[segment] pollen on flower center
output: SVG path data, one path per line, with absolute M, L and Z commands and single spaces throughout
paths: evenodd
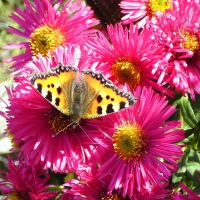
M 57 46 L 63 46 L 65 41 L 65 38 L 63 34 L 60 29 L 54 29 L 46 25 L 45 25 L 35 29 L 35 31 L 31 34 L 30 39 L 30 47 L 33 54 L 33 55 L 37 56 L 38 54 L 39 53 L 44 56 L 48 56 L 48 51 L 52 51 L 56 49 Z
M 141 157 L 145 152 L 147 141 L 147 140 L 146 136 L 144 132 L 136 122 L 132 123 L 128 121 L 126 122 L 125 122 L 121 125 L 117 127 L 117 131 L 113 134 L 112 139 L 115 152 L 118 153 L 119 157 L 123 159 L 123 160 L 127 160 L 129 161 L 134 158 L 135 159 L 137 159 Z
M 131 88 L 135 88 L 138 84 L 139 86 L 140 78 L 140 72 L 138 68 L 134 63 L 130 61 L 125 58 L 118 58 L 114 64 L 112 66 L 111 70 L 111 74 L 113 74 L 115 78 L 120 83 L 118 84 L 123 84 L 127 83 Z
M 112 194 L 110 195 L 103 195 L 101 198 L 101 200 L 121 200 L 121 198 L 116 194 Z
M 24 191 L 25 192 L 20 192 L 16 190 L 13 190 L 12 193 L 8 194 L 8 199 L 11 200 L 29 200 L 30 198 L 29 194 L 28 193 Z
M 71 117 L 64 114 L 56 110 L 51 112 L 48 114 L 49 120 L 48 118 L 48 123 L 49 123 L 51 128 L 55 133 L 56 134 L 60 132 L 67 133 L 74 128 L 71 125 L 70 127 L 71 121 Z
M 184 49 L 185 48 L 186 48 L 193 52 L 194 52 L 198 50 L 199 50 L 199 42 L 198 42 L 199 40 L 197 35 L 192 33 L 187 32 L 182 35 L 182 36 L 185 40 L 182 44 Z
M 164 12 L 165 10 L 170 9 L 172 8 L 172 4 L 171 0 L 149 0 L 147 4 L 148 11 L 150 15 L 153 15 L 158 11 Z

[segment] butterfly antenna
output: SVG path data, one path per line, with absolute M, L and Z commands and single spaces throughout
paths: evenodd
M 66 129 L 74 123 L 73 121 L 72 123 L 71 123 L 64 128 L 59 131 L 56 133 L 51 136 L 54 137 Z M 89 136 L 83 128 L 78 124 L 77 124 L 85 134 L 92 143 L 94 145 L 95 145 L 91 138 Z
M 59 131 L 56 133 L 51 136 L 54 137 L 66 129 L 73 124 L 73 122 L 71 123 L 64 128 Z
M 78 124 L 77 124 L 85 134 L 91 142 L 94 146 L 95 145 L 91 138 L 89 136 L 83 128 Z

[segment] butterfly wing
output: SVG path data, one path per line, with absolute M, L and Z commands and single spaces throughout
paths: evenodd
M 104 77 L 101 73 L 96 73 L 90 70 L 87 70 L 82 72 L 82 77 L 85 82 L 86 82 L 88 91 L 87 90 L 88 95 L 89 95 L 87 99 L 89 99 L 88 102 L 89 102 L 85 109 L 84 113 L 83 118 L 87 119 L 91 118 L 95 118 L 113 113 L 128 107 L 132 105 L 136 102 L 136 98 L 129 92 L 125 92 L 121 90 L 110 81 Z
M 73 67 L 69 66 L 64 66 L 60 63 L 55 69 L 54 67 L 51 71 L 44 73 L 34 73 L 31 78 L 30 81 L 31 83 L 37 91 L 55 107 L 60 111 L 66 115 L 70 115 L 70 110 L 71 96 L 72 90 L 75 85 L 77 74 L 77 69 Z

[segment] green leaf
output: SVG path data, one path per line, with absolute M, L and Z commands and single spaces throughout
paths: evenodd
M 199 195 L 200 193 L 200 181 L 195 188 L 193 190 L 195 193 Z
M 197 121 L 200 122 L 200 105 L 199 107 L 200 103 L 200 95 L 195 95 L 196 98 L 195 101 L 191 101 L 191 104 L 196 115 Z
M 196 127 L 196 129 L 193 135 L 193 137 L 191 143 L 192 148 L 198 151 L 200 151 L 200 121 Z
M 172 177 L 172 181 L 174 184 L 177 183 L 181 182 L 185 174 L 187 169 L 186 167 L 188 160 L 190 152 L 190 148 L 186 148 L 184 152 L 184 154 L 180 161 L 178 162 L 179 168 L 173 175 Z
M 190 144 L 193 139 L 194 133 L 196 130 L 196 126 L 195 128 L 187 130 L 185 130 L 185 137 L 184 141 L 188 141 L 186 142 L 188 143 L 184 142 L 186 144 Z
M 191 189 L 192 189 L 196 188 L 199 183 L 199 180 L 200 174 L 198 171 L 200 168 L 200 153 L 187 146 L 185 149 L 183 158 L 180 160 L 179 165 L 180 168 L 179 169 L 173 176 L 173 183 L 183 182 L 185 185 Z
M 197 120 L 196 116 L 190 103 L 190 102 L 187 97 L 182 97 L 179 102 L 178 105 L 179 103 L 181 113 L 181 117 L 183 120 L 183 129 L 185 130 L 190 129 L 195 127 L 198 121 Z
M 198 172 L 198 171 L 200 168 L 200 163 L 194 162 L 189 162 L 187 166 L 187 169 L 186 176 L 188 176 L 192 182 L 198 184 L 200 175 Z

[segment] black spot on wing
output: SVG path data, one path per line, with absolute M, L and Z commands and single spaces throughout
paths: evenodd
M 58 98 L 56 98 L 55 101 L 56 106 L 59 106 L 60 103 L 60 99 Z
M 108 95 L 107 94 L 106 99 L 110 99 L 110 96 Z
M 130 107 L 132 105 L 135 103 L 136 103 L 137 99 L 135 98 L 131 92 L 124 92 L 124 91 L 120 89 L 112 83 L 112 82 L 108 84 L 108 82 L 104 84 L 104 87 L 111 88 L 114 92 L 115 90 L 116 94 L 127 99 Z M 110 97 L 111 102 L 112 101 L 116 101 L 115 100 L 113 97 Z M 108 99 L 108 98 L 107 96 L 110 96 L 108 95 L 105 97 Z
M 41 94 L 42 92 L 42 84 L 38 83 L 37 85 L 37 89 Z
M 52 94 L 49 90 L 45 98 L 51 102 L 52 102 Z
M 54 84 L 51 84 L 51 87 L 54 88 Z
M 102 114 L 102 107 L 100 106 L 97 107 L 97 112 L 98 114 Z
M 107 108 L 106 113 L 110 113 L 114 112 L 113 105 L 114 104 L 108 104 Z
M 60 86 L 57 88 L 57 92 L 60 96 L 62 90 Z
M 48 83 L 47 87 L 50 88 L 50 85 Z
M 99 104 L 103 99 L 101 95 L 98 95 L 97 100 Z
M 124 109 L 126 104 L 124 101 L 121 101 L 120 104 L 120 109 Z

